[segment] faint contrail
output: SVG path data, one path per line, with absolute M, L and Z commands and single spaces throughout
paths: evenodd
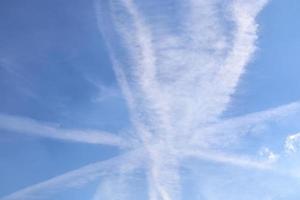
M 244 156 L 232 155 L 224 153 L 208 151 L 206 150 L 201 151 L 196 149 L 197 150 L 191 149 L 193 150 L 188 150 L 182 153 L 183 158 L 184 157 L 191 157 L 198 158 L 198 159 L 210 161 L 218 163 L 224 163 L 222 164 L 237 166 L 245 168 L 263 170 L 268 170 L 272 169 L 272 167 L 269 161 L 270 160 L 261 161 L 249 158 Z
M 258 132 L 261 126 L 266 127 L 266 122 L 275 122 L 280 121 L 289 116 L 298 116 L 300 113 L 300 102 L 297 101 L 266 110 L 249 114 L 228 119 L 221 120 L 215 123 L 209 124 L 207 126 L 194 130 L 197 132 L 191 138 L 191 143 L 200 145 L 208 147 L 209 146 L 216 146 L 220 145 L 224 147 L 232 144 L 238 142 L 238 139 L 244 136 L 251 134 L 251 131 L 253 135 L 256 129 Z
M 124 147 L 128 146 L 124 140 L 124 139 L 114 134 L 110 134 L 106 132 L 102 131 L 88 130 L 79 130 L 65 129 L 61 128 L 29 118 L 17 116 L 12 115 L 0 114 L 0 129 L 5 130 L 10 132 L 14 132 L 42 137 L 64 140 L 83 143 L 98 144 L 115 146 Z
M 154 134 L 156 140 L 164 136 L 159 133 L 158 129 L 168 132 L 170 131 L 169 118 L 168 120 L 167 106 L 163 97 L 162 96 L 156 81 L 156 72 L 155 57 L 152 46 L 151 38 L 151 34 L 148 29 L 132 1 L 128 0 L 129 1 L 123 0 L 122 4 L 132 19 L 133 25 L 132 37 L 129 33 L 126 38 L 128 44 L 133 43 L 137 44 L 135 48 L 130 48 L 130 53 L 135 58 L 134 62 L 135 66 L 132 67 L 133 72 L 130 77 L 136 80 L 137 85 L 133 86 L 129 84 L 126 80 L 129 77 L 125 77 L 122 69 L 115 66 L 115 69 L 118 75 L 118 80 L 130 106 L 132 113 L 142 111 L 141 108 L 146 107 L 142 110 L 147 113 L 146 121 L 135 117 L 133 123 L 141 136 L 146 149 L 153 147 L 148 147 L 149 143 L 151 143 L 153 139 L 152 135 Z M 158 164 L 158 159 L 154 158 L 149 159 L 157 161 L 155 162 L 148 162 L 154 166 L 150 166 L 152 173 L 148 174 L 149 175 L 157 174 L 159 169 L 154 165 Z M 148 179 L 150 185 L 158 184 L 157 181 L 161 179 L 150 177 Z M 156 154 L 151 154 L 150 149 L 148 155 L 152 158 Z M 119 32 L 122 28 L 122 25 L 118 25 Z M 134 107 L 138 105 L 137 111 Z M 167 192 L 161 191 L 162 194 Z M 133 37 L 135 37 L 137 41 L 135 41 Z M 142 107 L 138 104 L 142 104 Z
M 52 194 L 53 195 L 59 191 L 70 188 L 77 188 L 91 182 L 96 180 L 103 176 L 121 173 L 127 173 L 141 166 L 142 162 L 141 151 L 143 150 L 136 150 L 114 158 L 107 160 L 88 165 L 83 167 L 66 173 L 48 180 L 26 188 L 18 191 L 10 195 L 1 198 L 1 200 L 17 200 L 24 199 L 29 200 L 50 198 Z M 122 166 L 122 170 L 120 170 L 120 166 Z

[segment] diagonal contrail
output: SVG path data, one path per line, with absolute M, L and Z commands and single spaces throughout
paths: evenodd
M 237 142 L 240 137 L 246 136 L 257 129 L 259 130 L 261 126 L 266 126 L 266 123 L 271 122 L 275 122 L 280 121 L 289 116 L 299 116 L 300 112 L 300 102 L 297 101 L 266 110 L 245 115 L 237 117 L 226 119 L 221 120 L 215 123 L 209 124 L 205 127 L 201 127 L 195 130 L 195 134 L 190 139 L 191 143 L 195 144 L 199 143 L 199 145 L 206 146 L 215 146 L 221 145 L 222 147 L 230 145 Z
M 235 28 L 232 32 L 224 34 L 226 28 L 215 14 L 218 9 L 219 1 L 213 1 L 191 0 L 187 2 L 188 12 L 181 15 L 185 16 L 185 22 L 180 22 L 183 29 L 179 34 L 174 35 L 169 32 L 167 26 L 161 33 L 152 29 L 156 22 L 149 22 L 140 12 L 137 4 L 132 0 L 124 0 L 120 1 L 110 1 L 109 7 L 113 27 L 122 47 L 126 49 L 127 59 L 121 59 L 113 45 L 109 45 L 113 55 L 117 77 L 130 108 L 133 124 L 140 135 L 143 145 L 148 151 L 148 177 L 150 189 L 149 199 L 174 199 L 180 189 L 176 187 L 178 179 L 171 180 L 171 176 L 167 174 L 168 163 L 163 160 L 174 160 L 175 164 L 179 156 L 172 154 L 179 144 L 177 140 L 180 135 L 184 135 L 183 140 L 196 134 L 195 128 L 199 126 L 206 126 L 208 122 L 215 121 L 226 108 L 240 78 L 255 49 L 256 34 L 257 26 L 255 19 L 259 11 L 263 7 L 264 1 L 250 4 L 242 1 L 230 1 L 228 8 L 230 19 Z M 253 163 L 249 161 L 225 156 L 214 155 L 209 157 L 220 161 L 245 165 Z M 197 26 L 200 11 L 205 20 Z M 105 36 L 113 43 L 111 36 L 104 32 Z M 179 172 L 175 170 L 171 174 L 176 178 Z M 242 18 L 238 18 L 239 11 L 242 10 Z M 180 148 L 187 149 L 190 147 L 184 145 Z M 185 24 L 195 24 L 195 26 Z M 101 14 L 97 17 L 102 18 Z
M 68 172 L 64 174 L 26 188 L 16 192 L 12 194 L 1 198 L 1 200 L 17 200 L 24 199 L 29 200 L 50 198 L 54 194 L 64 189 L 71 188 L 76 188 L 96 180 L 103 176 L 121 173 L 125 174 L 137 168 L 141 167 L 142 161 L 141 154 L 142 150 L 136 150 L 114 158 L 107 160 L 88 165 L 78 169 Z M 120 166 L 122 166 L 122 170 L 120 170 Z M 126 165 L 122 164 L 126 162 Z
M 2 130 L 24 134 L 32 135 L 36 136 L 68 141 L 84 143 L 96 144 L 116 146 L 121 147 L 125 147 L 128 145 L 124 139 L 114 134 L 111 134 L 103 131 L 87 130 L 79 130 L 65 129 L 61 128 L 29 118 L 11 115 L 1 114 L 0 112 L 0 130 Z
M 244 156 L 232 155 L 224 153 L 208 151 L 206 150 L 202 150 L 204 151 L 192 149 L 191 150 L 187 150 L 182 153 L 182 157 L 187 158 L 185 157 L 190 157 L 197 158 L 201 160 L 204 160 L 213 162 L 218 163 L 222 163 L 227 165 L 231 165 L 245 168 L 261 170 L 270 170 L 272 169 L 272 165 L 270 164 L 269 160 L 265 160 L 263 161 L 252 159 L 248 157 Z

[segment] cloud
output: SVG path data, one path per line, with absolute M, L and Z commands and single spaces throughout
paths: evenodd
M 48 124 L 29 118 L 11 115 L 3 114 L 0 113 L 0 129 L 6 131 L 43 137 L 68 141 L 85 143 L 96 144 L 109 145 L 123 147 L 127 146 L 123 138 L 119 137 L 116 135 L 107 133 L 103 131 L 87 130 L 73 130 L 60 128 L 56 126 L 52 126 Z
M 290 135 L 286 138 L 285 145 L 285 149 L 287 153 L 294 153 L 298 151 L 298 147 L 300 142 L 300 133 L 295 133 L 297 134 Z
M 260 156 L 261 156 L 267 159 L 267 163 L 273 164 L 274 163 L 278 161 L 280 157 L 280 156 L 276 154 L 268 148 L 267 147 L 263 147 L 259 152 Z

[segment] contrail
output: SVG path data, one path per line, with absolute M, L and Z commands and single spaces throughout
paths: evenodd
M 139 0 L 95 0 L 99 28 L 106 40 L 116 77 L 128 105 L 132 125 L 134 133 L 126 138 L 100 131 L 92 131 L 68 130 L 45 124 L 32 119 L 0 114 L 0 129 L 10 131 L 69 141 L 127 147 L 135 149 L 128 154 L 84 167 L 25 189 L 6 197 L 2 200 L 31 199 L 42 197 L 41 192 L 51 193 L 57 192 L 59 187 L 74 187 L 103 177 L 93 200 L 104 198 L 111 199 L 130 199 L 128 174 L 136 169 L 142 169 L 146 176 L 148 200 L 181 200 L 180 172 L 183 159 L 192 158 L 222 164 L 257 170 L 272 170 L 271 161 L 243 155 L 235 155 L 224 152 L 254 127 L 298 113 L 300 109 L 300 103 L 296 102 L 264 111 L 228 119 L 221 117 L 228 106 L 247 65 L 251 60 L 256 49 L 257 29 L 256 17 L 266 4 L 268 0 L 227 0 L 226 5 L 220 0 L 197 0 L 175 1 L 178 5 L 177 15 L 181 17 L 169 17 L 165 20 L 165 13 L 155 13 L 162 18 L 153 18 L 152 14 L 158 11 L 144 12 Z M 287 138 L 286 149 L 295 150 L 294 144 L 300 137 L 298 133 Z M 137 144 L 125 143 L 131 139 L 138 139 Z
M 247 135 L 253 133 L 255 129 L 259 129 L 261 126 L 265 126 L 267 122 L 276 122 L 282 120 L 288 116 L 298 116 L 300 113 L 300 102 L 297 101 L 266 110 L 228 119 L 221 120 L 215 123 L 209 124 L 205 127 L 199 127 L 199 129 L 195 129 L 195 134 L 191 138 L 191 143 L 195 144 L 199 143 L 199 145 L 206 146 L 217 146 L 221 145 L 222 147 L 230 145 L 237 142 L 239 138 Z
M 141 134 L 145 148 L 150 150 L 149 143 L 152 142 L 153 138 L 152 134 L 154 134 L 157 140 L 164 135 L 158 135 L 160 130 L 164 130 L 166 132 L 170 132 L 170 127 L 168 121 L 169 121 L 167 111 L 167 105 L 164 104 L 165 100 L 162 96 L 156 81 L 155 72 L 156 67 L 154 54 L 151 41 L 151 34 L 148 30 L 148 28 L 144 23 L 135 6 L 132 1 L 128 0 L 129 1 L 121 1 L 124 7 L 132 19 L 135 32 L 131 33 L 137 38 L 137 48 L 130 48 L 132 55 L 138 55 L 134 62 L 136 65 L 133 69 L 132 77 L 136 78 L 137 85 L 130 88 L 128 81 L 127 82 L 122 69 L 114 67 L 118 75 L 118 80 L 125 95 L 129 104 L 131 106 L 133 101 L 139 105 L 139 101 L 142 101 L 141 106 L 147 105 L 146 110 L 142 109 L 148 114 L 146 121 L 136 118 L 132 121 L 137 130 Z M 135 43 L 128 35 L 126 38 L 127 43 Z M 140 97 L 134 96 L 132 91 L 136 91 Z M 151 166 L 151 170 L 160 170 L 155 166 Z M 135 110 L 134 105 L 130 107 L 132 112 Z M 118 25 L 118 29 L 122 30 L 122 25 Z M 158 160 L 154 158 L 152 159 L 157 161 L 151 164 L 155 164 Z M 148 180 L 154 180 L 151 176 Z M 151 175 L 158 173 L 154 171 Z M 149 154 L 150 156 L 154 156 L 154 154 Z M 155 183 L 149 182 L 150 185 Z M 153 122 L 148 123 L 149 120 Z M 142 133 L 148 133 L 146 135 Z
M 177 157 L 173 156 L 164 155 L 164 152 L 156 152 L 160 155 L 153 156 L 153 160 L 149 161 L 149 168 L 149 174 L 150 184 L 151 190 L 149 194 L 149 199 L 152 200 L 156 199 L 169 200 L 173 200 L 180 199 L 181 192 L 180 185 L 180 176 L 179 174 L 180 170 L 180 166 Z
M 171 130 L 169 119 L 168 103 L 166 98 L 160 89 L 160 86 L 157 77 L 157 71 L 156 57 L 152 41 L 152 34 L 148 26 L 144 23 L 143 16 L 141 16 L 132 0 L 121 0 L 122 4 L 130 17 L 131 17 L 133 30 L 125 29 L 123 24 L 119 24 L 116 20 L 118 30 L 122 33 L 128 30 L 130 34 L 126 33 L 125 42 L 127 43 L 128 49 L 132 59 L 131 60 L 130 73 L 127 72 L 127 79 L 130 79 L 129 87 L 130 87 L 137 106 L 139 112 L 143 111 L 146 115 L 145 117 L 138 119 L 147 126 L 156 137 L 163 137 L 156 132 L 163 130 L 167 132 Z M 135 83 L 137 84 L 132 84 L 131 82 Z
M 114 158 L 104 161 L 97 162 L 69 172 L 59 176 L 53 178 L 48 180 L 26 188 L 16 192 L 12 194 L 1 198 L 1 200 L 17 200 L 24 199 L 28 200 L 50 198 L 54 194 L 63 189 L 72 188 L 77 188 L 91 182 L 96 180 L 103 176 L 121 173 L 127 173 L 141 166 L 137 163 L 142 163 L 141 150 L 136 150 Z M 120 170 L 120 166 L 122 166 L 122 170 Z M 125 165 L 122 163 L 126 163 Z
M 125 175 L 106 176 L 102 181 L 101 179 L 101 181 L 97 188 L 96 193 L 94 194 L 92 199 L 95 200 L 109 199 L 110 200 L 130 199 L 131 194 L 130 187 L 131 186 L 128 182 L 130 174 Z
M 112 25 L 121 41 L 121 46 L 125 47 L 127 59 L 121 59 L 112 44 L 108 44 L 113 56 L 114 67 L 119 82 L 128 103 L 132 115 L 132 122 L 142 140 L 142 144 L 148 152 L 148 178 L 150 190 L 149 195 L 150 200 L 161 199 L 167 200 L 176 198 L 176 192 L 180 193 L 176 177 L 172 182 L 172 176 L 177 177 L 179 173 L 173 165 L 170 176 L 167 172 L 168 163 L 163 160 L 174 160 L 175 164 L 179 156 L 172 153 L 182 141 L 177 141 L 180 135 L 184 135 L 183 145 L 187 137 L 193 137 L 198 126 L 206 127 L 209 122 L 216 122 L 226 108 L 246 65 L 249 61 L 255 49 L 256 33 L 257 26 L 255 18 L 263 4 L 258 3 L 248 4 L 241 1 L 230 1 L 229 6 L 230 21 L 234 23 L 235 28 L 232 33 L 225 33 L 224 26 L 216 14 L 220 1 L 191 0 L 186 3 L 188 8 L 186 13 L 181 13 L 186 19 L 179 23 L 183 30 L 178 34 L 174 35 L 169 31 L 167 26 L 160 32 L 154 31 L 155 23 L 151 22 L 140 12 L 137 3 L 132 0 L 123 0 L 121 1 L 110 1 L 110 6 Z M 209 159 L 244 165 L 260 166 L 246 160 L 218 155 L 211 155 Z M 236 18 L 238 9 L 243 10 L 243 19 Z M 113 39 L 104 32 L 104 36 L 114 43 Z M 204 17 L 205 21 L 197 21 Z M 190 148 L 184 145 L 180 148 Z M 102 16 L 98 15 L 101 21 Z
M 234 34 L 234 40 L 232 46 L 232 48 L 224 62 L 224 64 L 217 73 L 212 83 L 219 87 L 214 87 L 210 89 L 217 91 L 215 95 L 220 97 L 219 103 L 217 103 L 218 109 L 220 114 L 226 109 L 229 102 L 231 96 L 234 92 L 240 78 L 244 71 L 246 66 L 250 60 L 256 48 L 255 44 L 257 37 L 257 30 L 258 26 L 255 20 L 257 15 L 267 2 L 266 0 L 245 1 L 241 0 L 235 0 L 232 4 L 232 20 L 235 22 L 236 26 Z
M 233 155 L 222 153 L 209 151 L 205 150 L 201 151 L 202 150 L 197 150 L 191 149 L 193 150 L 188 150 L 182 153 L 183 158 L 184 157 L 193 157 L 202 160 L 213 161 L 211 162 L 221 163 L 229 165 L 237 166 L 245 168 L 261 170 L 269 170 L 273 168 L 270 164 L 269 160 L 264 161 L 260 161 L 248 158 L 249 157 Z
M 29 118 L 11 115 L 4 114 L 0 114 L 0 129 L 12 132 L 14 132 L 42 137 L 50 138 L 83 143 L 98 144 L 125 147 L 128 145 L 124 140 L 124 139 L 114 134 L 110 134 L 106 132 L 101 131 L 85 130 L 73 130 L 65 129 L 54 126 Z

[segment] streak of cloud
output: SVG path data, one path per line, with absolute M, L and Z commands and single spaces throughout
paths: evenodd
M 117 146 L 123 147 L 127 145 L 124 140 L 116 135 L 107 133 L 103 131 L 81 130 L 73 130 L 65 129 L 54 126 L 29 118 L 11 115 L 4 114 L 0 114 L 0 129 L 2 130 L 24 134 L 32 135 L 36 136 L 49 138 L 69 141 L 76 142 L 84 143 L 97 144 Z
M 263 161 L 256 159 L 252 159 L 250 158 L 245 156 L 231 155 L 218 152 L 200 151 L 190 150 L 192 151 L 187 151 L 182 154 L 186 157 L 194 157 L 202 160 L 211 161 L 217 163 L 223 163 L 227 165 L 239 166 L 240 167 L 252 169 L 263 170 L 268 170 L 272 169 L 272 166 L 269 159 L 263 160 Z

